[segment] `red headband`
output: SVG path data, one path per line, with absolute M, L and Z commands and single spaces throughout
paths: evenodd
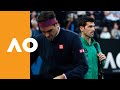
M 39 27 L 43 28 L 54 24 L 59 22 L 55 19 L 57 18 L 52 18 L 54 19 L 50 19 L 46 21 L 42 22 L 39 23 Z

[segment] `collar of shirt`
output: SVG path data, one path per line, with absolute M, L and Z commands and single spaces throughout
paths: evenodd
M 60 27 L 58 27 L 58 31 L 54 39 L 51 41 L 49 42 L 55 42 L 58 37 L 58 36 L 60 32 Z
M 81 36 L 81 41 L 85 44 L 89 46 L 93 45 L 93 44 L 97 43 L 92 37 L 91 40 L 91 44 L 89 45 L 87 41 L 82 37 Z
M 58 35 L 60 31 L 60 27 L 58 27 L 58 31 L 55 37 L 58 36 Z

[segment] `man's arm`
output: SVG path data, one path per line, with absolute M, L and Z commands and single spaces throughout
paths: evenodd
M 37 48 L 35 51 L 30 53 L 30 65 L 32 65 L 38 57 L 38 55 Z M 31 37 L 29 38 L 35 38 L 33 39 L 37 40 L 37 36 L 41 35 L 40 34 L 39 31 L 33 30 L 31 30 Z M 33 45 L 30 41 L 30 48 L 34 46 Z
M 35 51 L 30 53 L 30 65 L 32 65 L 34 63 L 38 56 L 37 50 Z
M 71 44 L 72 48 L 73 62 L 73 63 L 75 66 L 76 67 L 72 70 L 65 73 L 65 74 L 68 80 L 69 79 L 84 79 L 84 75 L 86 74 L 88 70 L 88 66 L 85 55 L 83 47 L 80 39 L 78 35 L 75 35 L 73 38 L 71 43 L 72 45 Z
M 32 35 L 31 38 L 33 38 L 37 41 L 38 45 L 37 49 L 33 52 L 30 53 L 30 64 L 32 65 L 38 57 L 40 54 L 39 52 L 38 54 L 38 49 L 41 48 L 39 44 L 40 43 L 42 39 L 40 38 L 42 38 L 40 33 L 36 33 L 35 31 L 32 31 Z M 30 48 L 33 47 L 33 43 L 30 43 Z M 37 34 L 34 34 L 35 33 Z M 41 49 L 41 51 L 42 51 L 42 50 Z
M 31 67 L 36 60 L 38 56 L 38 54 L 37 50 L 35 51 L 30 53 L 30 73 L 32 77 L 32 71 Z M 30 47 L 34 46 L 32 45 L 34 44 L 30 43 Z

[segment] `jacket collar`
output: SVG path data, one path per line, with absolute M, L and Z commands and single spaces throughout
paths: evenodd
M 97 43 L 92 37 L 91 39 L 91 44 L 89 45 L 87 41 L 82 37 L 81 36 L 81 40 L 85 45 L 89 46 L 93 45 Z

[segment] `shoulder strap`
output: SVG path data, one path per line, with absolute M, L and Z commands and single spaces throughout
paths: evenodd
M 99 53 L 98 46 L 96 42 L 94 45 L 94 46 L 96 49 L 97 53 Z
M 102 63 L 98 60 L 98 79 L 103 79 L 104 78 L 103 73 L 102 67 Z M 94 43 L 94 47 L 96 48 L 97 53 L 99 53 L 98 48 L 97 42 L 95 45 Z

